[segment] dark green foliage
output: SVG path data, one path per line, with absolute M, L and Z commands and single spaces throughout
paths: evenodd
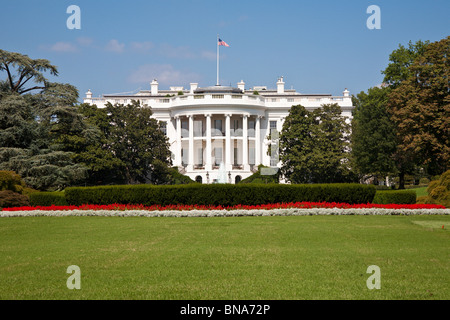
M 416 204 L 416 192 L 412 190 L 377 190 L 374 198 L 372 203 L 377 204 Z
M 23 94 L 30 91 L 44 89 L 49 85 L 48 79 L 44 77 L 44 72 L 48 72 L 52 75 L 57 76 L 58 74 L 57 66 L 51 65 L 49 61 L 45 59 L 32 59 L 25 55 L 18 53 L 5 51 L 0 49 L 0 71 L 4 71 L 7 74 L 6 87 L 10 92 L 15 93 Z M 37 85 L 28 87 L 24 86 L 28 81 L 28 86 L 34 82 Z
M 354 182 L 355 178 L 350 171 L 349 158 L 349 126 L 346 122 L 338 104 L 327 104 L 311 112 L 300 105 L 292 106 L 288 115 L 285 120 L 280 137 L 280 158 L 282 162 L 281 173 L 290 183 L 333 183 Z
M 20 75 L 17 83 L 14 76 L 6 82 L 1 82 L 0 107 L 0 169 L 15 171 L 24 179 L 25 183 L 35 189 L 46 190 L 62 189 L 66 186 L 81 184 L 85 179 L 86 168 L 81 164 L 74 163 L 73 158 L 74 152 L 80 151 L 73 145 L 86 143 L 81 138 L 85 136 L 86 126 L 77 112 L 78 91 L 75 87 L 69 84 L 50 83 L 43 77 L 41 72 L 47 69 L 57 72 L 48 62 L 40 59 L 32 60 L 24 55 L 0 51 L 0 71 L 5 71 L 9 75 L 13 70 Z M 42 82 L 43 86 L 26 88 L 22 85 L 32 78 L 38 82 Z M 27 93 L 33 90 L 41 90 L 34 94 Z
M 168 169 L 168 180 L 167 184 L 173 185 L 184 184 L 188 184 L 197 183 L 188 176 L 181 174 L 176 167 L 173 167 Z
M 375 187 L 370 185 L 350 184 L 322 184 L 306 185 L 272 184 L 240 184 L 236 185 L 222 184 L 203 185 L 199 184 L 188 184 L 186 185 L 169 185 L 165 186 L 143 185 L 109 186 L 87 187 L 70 187 L 65 190 L 66 200 L 70 205 L 95 204 L 110 204 L 119 203 L 123 204 L 164 205 L 174 204 L 221 205 L 225 206 L 242 204 L 251 205 L 301 201 L 320 202 L 371 203 L 375 193 Z
M 49 206 L 54 205 L 61 206 L 65 206 L 67 205 L 67 201 L 66 201 L 64 192 L 34 192 L 29 195 L 29 199 L 31 207 L 32 206 Z
M 85 120 L 99 129 L 99 138 L 97 143 L 89 146 L 76 155 L 76 160 L 89 167 L 91 176 L 90 183 L 94 184 L 123 183 L 133 184 L 140 183 L 165 184 L 170 183 L 169 168 L 171 163 L 168 139 L 160 129 L 159 121 L 151 117 L 153 113 L 151 107 L 142 107 L 139 101 L 132 100 L 132 104 L 107 104 L 105 108 L 100 108 L 83 104 L 78 108 Z
M 28 196 L 9 190 L 2 190 L 4 191 L 0 191 L 0 209 L 2 208 L 17 207 L 24 206 L 28 206 L 30 205 Z
M 390 88 L 379 88 L 375 87 L 369 89 L 367 93 L 363 92 L 359 93 L 353 100 L 355 107 L 353 111 L 351 145 L 352 150 L 354 167 L 361 176 L 372 176 L 378 179 L 382 179 L 387 175 L 395 173 L 396 169 L 393 155 L 396 150 L 395 126 L 389 115 L 387 108 L 387 98 Z
M 411 71 L 409 67 L 412 65 L 415 59 L 424 54 L 425 51 L 430 42 L 428 41 L 424 42 L 420 40 L 415 43 L 413 43 L 410 41 L 407 48 L 400 44 L 398 49 L 395 50 L 390 54 L 389 59 L 390 62 L 385 70 L 381 73 L 385 75 L 385 76 L 383 81 L 393 87 L 396 87 L 402 83 L 406 79 L 411 76 Z

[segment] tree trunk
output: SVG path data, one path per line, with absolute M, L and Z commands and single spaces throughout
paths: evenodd
M 397 189 L 405 189 L 405 174 L 404 172 L 400 172 L 399 175 L 399 188 Z

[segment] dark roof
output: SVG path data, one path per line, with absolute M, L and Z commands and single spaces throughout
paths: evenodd
M 217 86 L 213 86 L 198 88 L 195 90 L 194 91 L 195 94 L 210 93 L 232 93 L 241 94 L 243 93 L 241 89 L 228 86 L 224 86 L 216 85 Z

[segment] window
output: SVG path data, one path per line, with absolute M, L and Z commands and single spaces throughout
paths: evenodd
M 167 135 L 167 122 L 163 121 L 161 121 L 160 123 L 160 127 L 161 131 L 165 134 L 163 135 Z
M 249 163 L 250 165 L 254 165 L 255 163 L 255 148 L 249 148 Z
M 200 120 L 194 120 L 194 136 L 197 137 L 201 137 L 203 134 L 203 122 Z
M 219 136 L 223 135 L 222 132 L 222 120 L 214 120 L 214 126 L 213 135 L 215 136 Z
M 215 165 L 218 166 L 219 166 L 222 161 L 222 148 L 216 148 L 214 149 L 215 159 Z
M 183 120 L 182 122 L 181 120 L 181 136 L 182 138 L 189 137 L 189 125 L 188 121 Z
M 234 165 L 236 166 L 240 165 L 238 163 L 238 148 L 234 148 Z
M 277 121 L 270 121 L 270 128 L 271 130 L 274 129 L 276 130 L 277 128 Z
M 239 175 L 238 174 L 235 178 L 235 184 L 239 183 L 242 179 L 243 178 Z
M 196 176 L 195 181 L 198 183 L 202 183 L 202 177 L 200 176 Z
M 277 121 L 270 121 L 270 131 L 269 133 L 274 136 L 272 136 L 272 139 L 274 139 L 274 137 L 277 133 Z
M 185 148 L 182 148 L 181 152 L 182 154 L 182 164 L 183 166 L 187 166 L 188 164 L 189 159 L 188 154 L 188 152 L 189 150 Z
M 251 137 L 255 137 L 255 121 L 253 120 L 249 120 L 248 123 L 248 136 Z
M 197 158 L 196 165 L 199 166 L 203 166 L 203 148 L 198 148 L 197 151 Z
M 236 120 L 233 120 L 233 127 L 231 129 L 231 135 L 234 136 L 242 136 L 242 128 L 240 126 L 240 122 L 237 118 Z

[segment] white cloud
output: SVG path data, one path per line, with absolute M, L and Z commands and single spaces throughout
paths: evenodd
M 132 50 L 136 52 L 143 53 L 148 53 L 152 48 L 153 50 L 154 45 L 152 42 L 148 41 L 143 41 L 145 42 L 132 42 L 130 45 Z
M 206 59 L 209 60 L 216 60 L 217 58 L 217 52 L 209 51 L 204 51 L 201 53 L 201 57 Z
M 137 70 L 132 72 L 128 78 L 129 83 L 146 83 L 150 82 L 154 79 L 157 79 L 160 84 L 167 85 L 182 85 L 187 84 L 191 82 L 199 81 L 200 77 L 198 74 L 191 72 L 186 72 L 174 69 L 173 65 L 167 64 L 160 65 L 156 64 L 149 64 L 140 66 Z
M 77 47 L 74 45 L 68 42 L 56 42 L 55 44 L 51 45 L 45 45 L 41 46 L 42 49 L 55 52 L 75 52 L 77 51 Z
M 169 44 L 164 43 L 166 44 L 161 44 L 158 49 L 159 54 L 164 56 L 167 57 L 172 58 L 191 59 L 196 58 L 196 54 L 194 54 L 188 46 L 181 46 L 175 47 Z
M 78 39 L 77 37 L 77 41 L 79 45 L 84 46 L 89 46 L 93 43 L 93 39 L 88 37 L 79 37 Z
M 125 44 L 121 43 L 119 43 L 119 41 L 115 39 L 113 39 L 109 41 L 105 48 L 108 51 L 119 53 L 122 53 L 124 50 Z

